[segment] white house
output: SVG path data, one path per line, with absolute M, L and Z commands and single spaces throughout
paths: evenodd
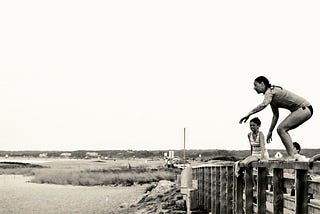
M 39 157 L 42 158 L 47 158 L 48 156 L 48 154 L 46 153 L 43 153 L 39 154 Z
M 69 158 L 71 155 L 71 153 L 61 153 L 60 156 L 62 157 Z

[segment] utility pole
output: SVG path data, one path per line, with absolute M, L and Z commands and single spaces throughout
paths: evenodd
M 186 128 L 184 128 L 184 165 L 186 162 L 185 152 L 186 142 Z

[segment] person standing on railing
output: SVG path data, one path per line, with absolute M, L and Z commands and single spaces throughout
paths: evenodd
M 261 111 L 265 108 L 270 104 L 273 114 L 272 120 L 267 137 L 267 143 L 270 143 L 272 139 L 272 133 L 278 121 L 279 117 L 279 108 L 283 108 L 289 110 L 291 113 L 278 125 L 277 130 L 282 142 L 284 145 L 289 156 L 288 159 L 300 160 L 302 157 L 293 150 L 293 145 L 291 137 L 288 132 L 289 131 L 296 128 L 311 118 L 313 114 L 313 109 L 309 101 L 304 98 L 297 95 L 292 92 L 285 89 L 279 86 L 275 86 L 270 84 L 269 80 L 263 76 L 258 76 L 254 81 L 254 89 L 258 94 L 263 93 L 264 95 L 264 99 L 262 103 L 248 113 L 247 115 L 240 119 L 240 124 L 247 121 L 251 115 Z

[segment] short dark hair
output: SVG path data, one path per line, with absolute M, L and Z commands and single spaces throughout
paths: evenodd
M 301 152 L 301 147 L 299 143 L 295 142 L 293 142 L 293 146 L 295 147 L 299 154 L 300 150 Z
M 253 118 L 249 121 L 254 123 L 257 124 L 259 127 L 261 124 L 261 122 L 259 118 L 257 117 Z

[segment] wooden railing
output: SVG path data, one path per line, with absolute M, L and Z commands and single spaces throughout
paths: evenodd
M 281 214 L 279 213 L 316 214 L 320 213 L 320 182 L 314 180 L 310 180 L 309 174 L 315 175 L 320 172 L 320 162 L 316 162 L 311 170 L 308 162 L 291 162 L 275 160 L 255 162 L 245 169 L 241 164 L 239 170 L 235 171 L 234 162 L 229 162 L 196 166 L 191 168 L 192 185 L 189 186 L 186 192 L 187 196 L 187 205 L 188 213 L 201 213 L 238 214 L 247 213 L 245 214 L 257 213 L 261 214 L 270 213 Z

